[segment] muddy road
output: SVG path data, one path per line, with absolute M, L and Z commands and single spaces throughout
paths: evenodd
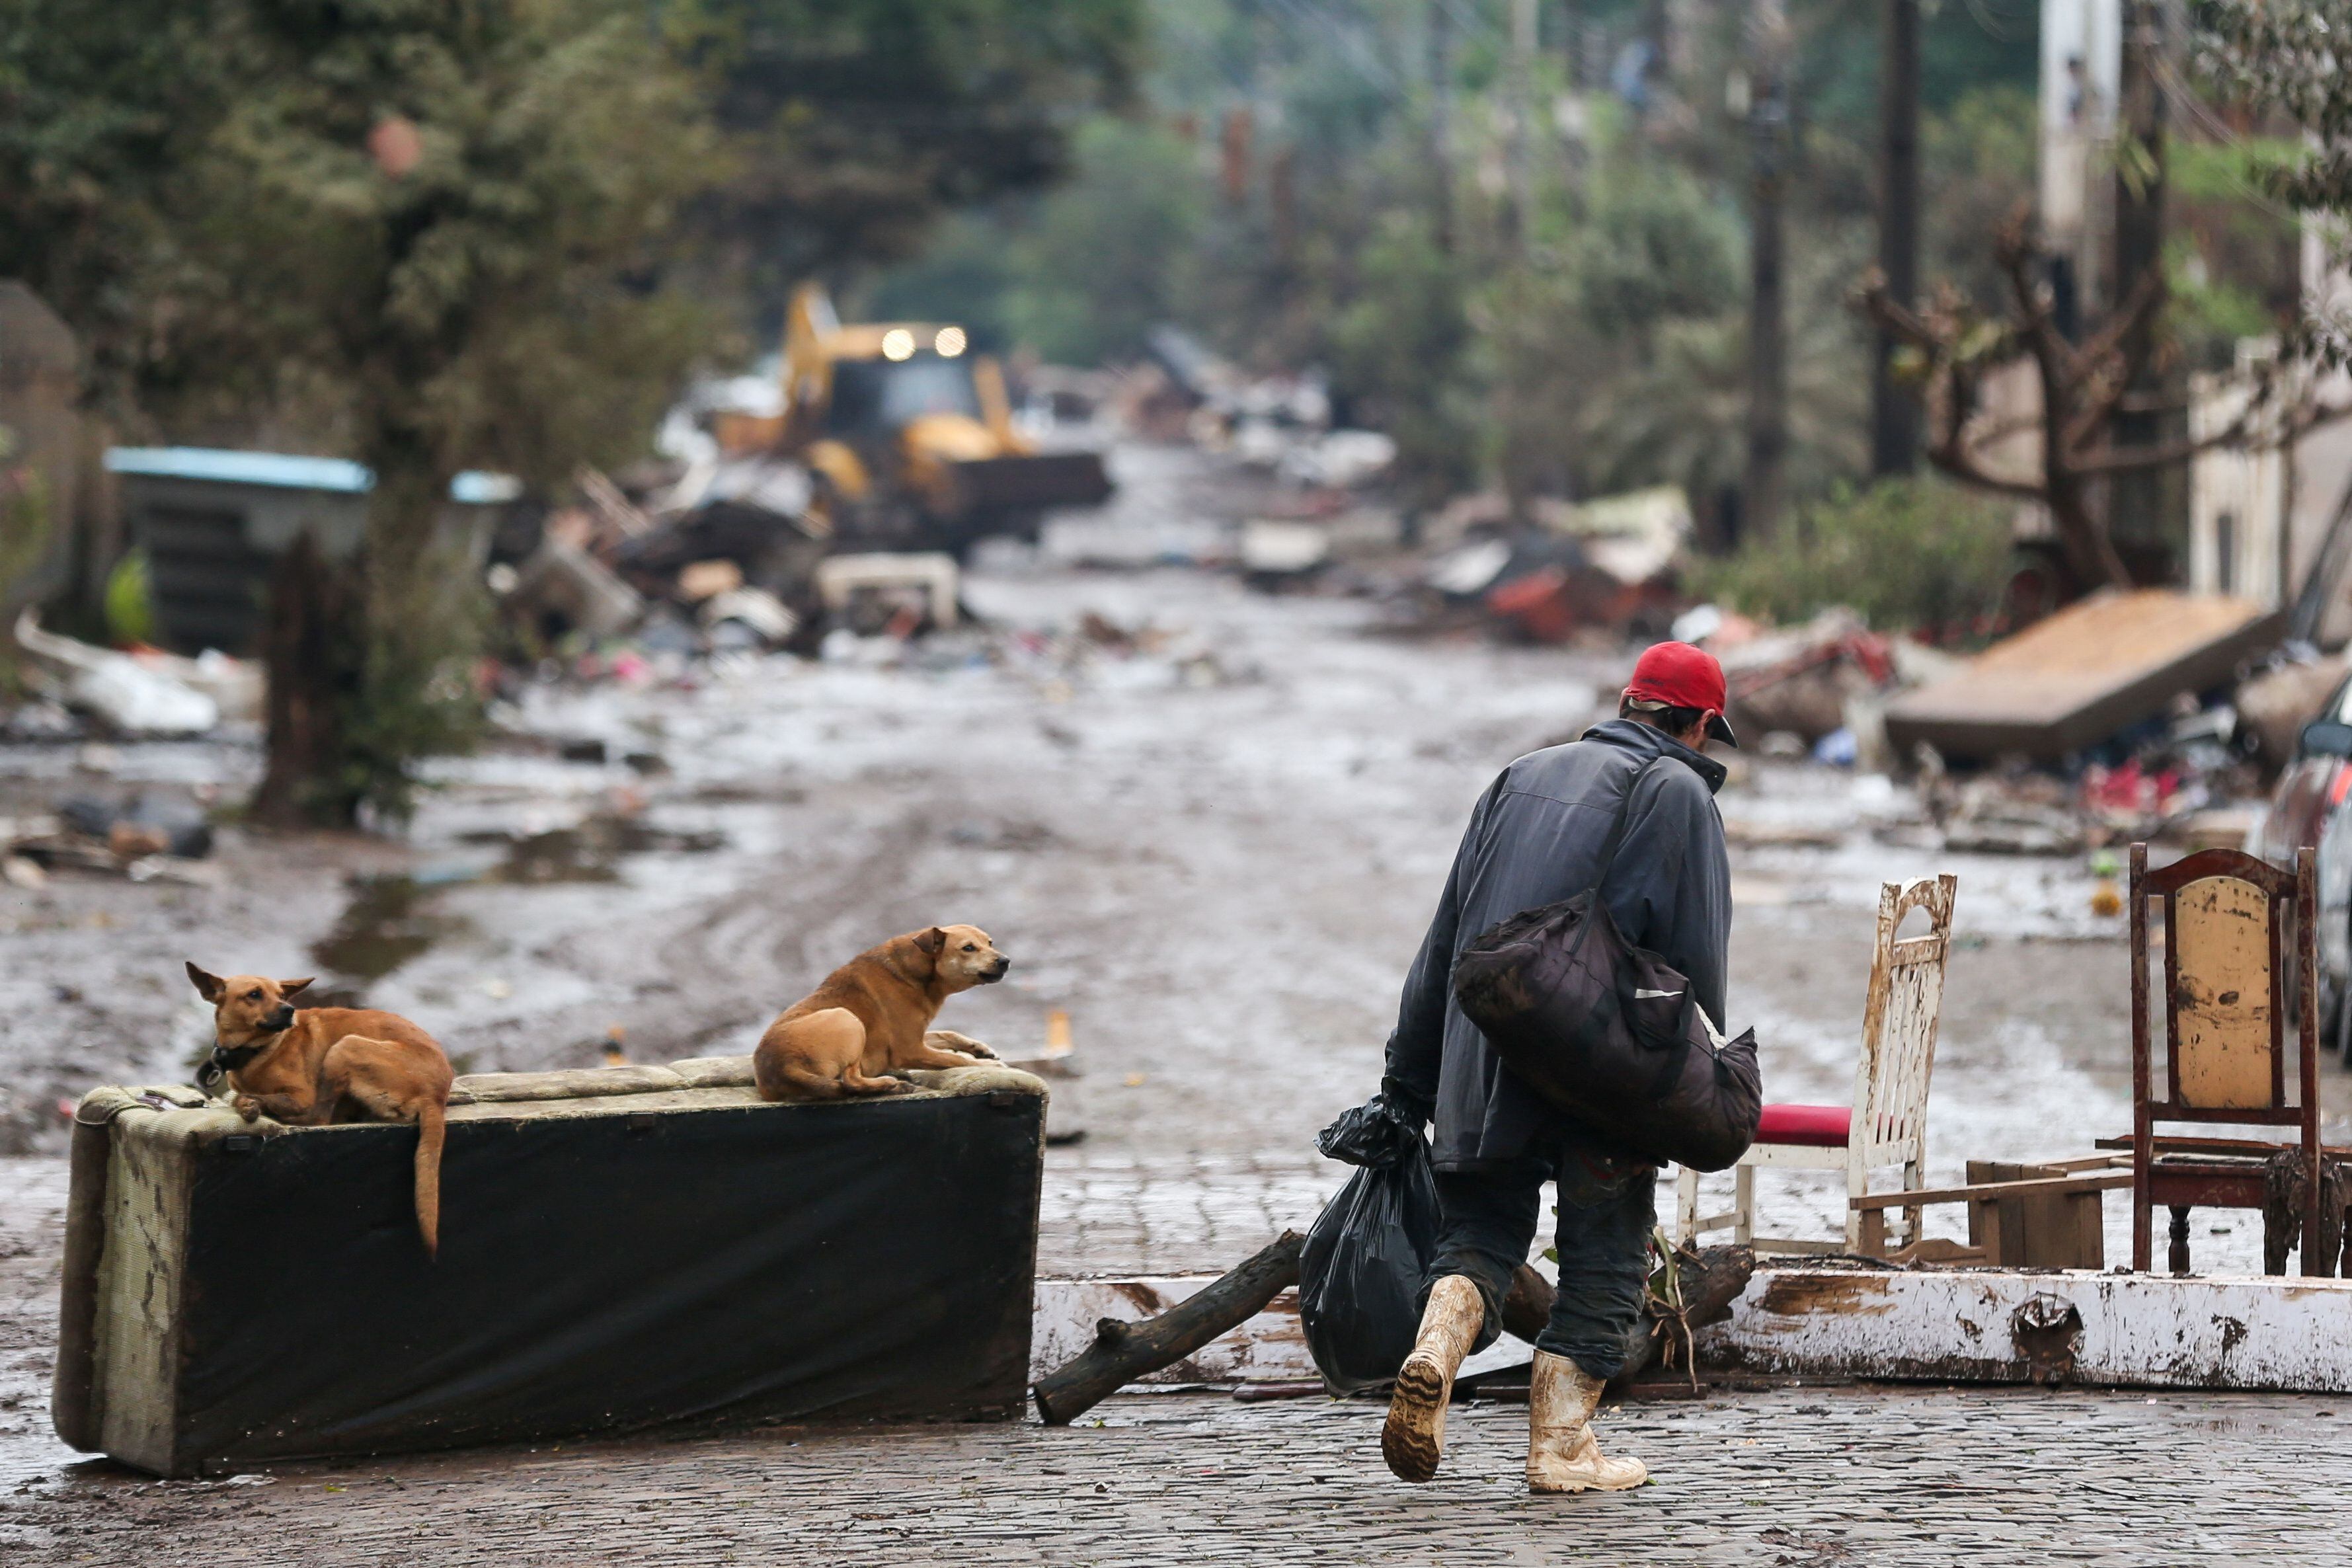
M 999 553 L 966 586 L 987 626 L 940 637 L 895 662 L 873 647 L 831 663 L 758 658 L 640 681 L 538 686 L 484 754 L 445 765 L 404 837 L 272 837 L 226 827 L 208 887 L 58 875 L 39 889 L 0 886 L 0 1091 L 6 1095 L 0 1428 L 21 1477 L 65 1458 L 41 1436 L 64 1129 L 58 1106 L 96 1083 L 183 1079 L 210 1026 L 180 966 L 320 976 L 320 989 L 410 1014 L 446 1043 L 465 1071 L 593 1065 L 613 1038 L 636 1061 L 749 1048 L 768 1018 L 848 955 L 893 932 L 939 921 L 982 924 L 1015 961 L 1006 984 L 955 999 L 940 1020 L 1017 1058 L 1037 1051 L 1052 1010 L 1070 1015 L 1080 1077 L 1070 1098 L 1086 1139 L 1050 1152 L 1044 1259 L 1058 1272 L 1222 1268 L 1260 1244 L 1269 1223 L 1303 1223 L 1343 1173 L 1314 1157 L 1315 1129 L 1374 1089 L 1395 996 L 1472 803 L 1501 764 L 1602 714 L 1631 658 L 1394 637 L 1366 598 L 1256 594 L 1229 576 L 1176 566 L 1104 573 Z M 1757 1026 L 1771 1099 L 1843 1104 L 1849 1098 L 1878 882 L 1949 869 L 1959 876 L 1958 912 L 1929 1121 L 1933 1180 L 1958 1179 L 1964 1160 L 2074 1154 L 2128 1126 L 2128 1021 L 2120 924 L 2090 914 L 2092 882 L 2081 863 L 1941 855 L 1905 789 L 1825 768 L 1745 762 L 1721 801 L 1736 839 L 1732 1024 Z M 150 787 L 235 798 L 257 771 L 252 742 L 147 746 L 0 745 L 0 815 L 47 811 L 60 795 Z M 1236 515 L 1246 491 L 1194 454 L 1124 450 L 1115 522 Z M 1784 1234 L 1824 1234 L 1837 1208 L 1836 1183 L 1784 1174 L 1760 1183 L 1764 1221 Z M 2258 1268 L 2252 1217 L 2199 1216 L 2201 1268 Z M 2326 1094 L 2336 1121 L 2352 1097 L 2331 1064 Z M 2123 1204 L 2109 1204 L 2110 1263 L 2120 1257 Z

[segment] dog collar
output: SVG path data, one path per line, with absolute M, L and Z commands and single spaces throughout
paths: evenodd
M 217 1041 L 211 1054 L 213 1061 L 226 1071 L 236 1071 L 262 1053 L 266 1046 L 258 1043 L 233 1048 L 221 1046 Z M 273 1042 L 284 1030 L 267 1037 Z

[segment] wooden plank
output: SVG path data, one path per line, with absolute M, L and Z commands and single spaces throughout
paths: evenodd
M 1862 1270 L 1799 1264 L 1761 1266 L 1728 1321 L 1697 1334 L 1701 1364 L 1824 1378 L 1868 1377 L 2018 1384 L 2040 1377 L 2092 1385 L 2352 1393 L 2352 1341 L 2341 1330 L 2352 1311 L 2352 1281 L 2327 1279 L 2168 1278 L 2160 1275 L 1984 1269 Z
M 2127 1170 L 2074 1174 L 2025 1182 L 1988 1184 L 1952 1188 L 1885 1192 L 1849 1198 L 1850 1206 L 1856 1210 L 1884 1209 L 2064 1192 L 2096 1192 L 2129 1188 L 2133 1184 L 2133 1173 Z
M 1885 711 L 1889 738 L 1902 749 L 1925 740 L 1950 757 L 1989 758 L 2012 752 L 2050 760 L 2093 744 L 2163 708 L 2178 692 L 2204 690 L 2227 679 L 2240 662 L 2275 643 L 2284 617 L 2246 599 L 2148 589 L 2094 595 L 1997 644 L 1951 678 L 1896 697 Z
M 2154 1152 L 2158 1156 L 2175 1153 L 2201 1153 L 2267 1157 L 2281 1151 L 2299 1146 L 2294 1143 L 2262 1140 L 2194 1135 L 2158 1135 L 2153 1139 Z M 2094 1148 L 2129 1151 L 2132 1147 L 2132 1139 L 2121 1136 L 2095 1139 Z M 2352 1146 L 2326 1146 L 2323 1151 L 2326 1156 L 2352 1159 Z

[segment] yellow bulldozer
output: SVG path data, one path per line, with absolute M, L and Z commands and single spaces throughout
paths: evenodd
M 843 325 L 821 286 L 804 283 L 791 297 L 783 349 L 782 412 L 773 418 L 736 416 L 717 432 L 724 448 L 770 450 L 804 464 L 815 486 L 815 503 L 843 542 L 888 547 L 961 550 L 990 533 L 1033 536 L 1048 509 L 1097 504 L 1112 489 L 1099 453 L 1083 450 L 1044 452 L 1014 428 L 1002 369 L 990 356 L 973 353 L 961 325 L 910 322 Z

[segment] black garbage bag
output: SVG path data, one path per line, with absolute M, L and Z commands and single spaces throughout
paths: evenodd
M 1348 1394 L 1391 1382 L 1413 1345 L 1419 1324 L 1418 1297 L 1436 1243 L 1441 1220 L 1433 1169 L 1418 1124 L 1381 1098 L 1346 1113 L 1318 1139 L 1322 1152 L 1362 1166 L 1318 1216 L 1302 1250 L 1298 1295 L 1303 1331 L 1312 1357 L 1332 1393 Z

